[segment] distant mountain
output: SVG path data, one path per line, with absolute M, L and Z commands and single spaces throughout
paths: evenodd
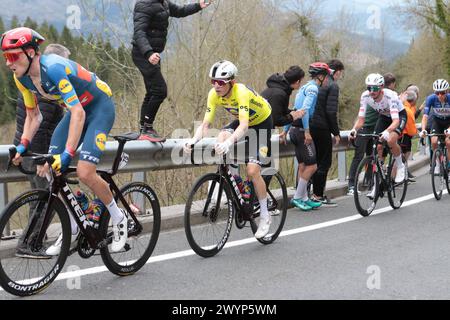
M 384 52 L 379 52 L 378 55 L 387 58 L 391 58 L 406 52 L 415 31 L 404 28 L 398 13 L 389 7 L 393 0 L 378 0 L 374 10 L 374 2 L 367 0 L 324 0 L 320 14 L 331 26 L 339 17 L 341 10 L 353 20 L 352 27 L 355 39 L 364 44 L 363 48 L 373 55 L 372 43 L 379 42 L 383 31 L 384 37 Z M 41 23 L 45 20 L 54 25 L 60 30 L 66 25 L 67 18 L 71 15 L 67 11 L 70 6 L 80 2 L 76 0 L 0 0 L 0 15 L 8 26 L 13 15 L 17 15 L 22 23 L 28 15 L 34 20 Z M 125 39 L 129 39 L 131 35 L 125 30 L 117 28 L 117 21 L 123 21 L 123 18 L 127 19 L 130 27 L 132 27 L 131 16 L 122 18 L 116 5 L 110 5 L 115 1 L 106 1 L 103 3 L 110 4 L 107 8 L 107 23 L 110 27 L 115 28 L 114 33 Z M 90 21 L 83 11 L 81 17 L 82 33 L 98 32 L 109 28 L 97 20 Z M 380 14 L 382 30 L 371 29 L 367 22 L 377 7 Z M 289 3 L 295 4 L 298 0 L 276 0 L 289 8 Z M 136 0 L 124 0 L 123 4 L 132 8 Z M 93 0 L 87 0 L 93 6 L 100 6 L 101 2 Z M 185 0 L 172 0 L 179 3 L 186 3 L 191 1 Z M 125 43 L 130 43 L 126 40 Z

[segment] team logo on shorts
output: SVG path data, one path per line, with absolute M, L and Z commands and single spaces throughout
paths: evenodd
M 259 151 L 260 155 L 263 157 L 267 157 L 268 153 L 268 147 L 266 146 L 264 146 L 260 148 Z
M 61 93 L 66 94 L 72 91 L 73 89 L 73 88 L 69 81 L 65 79 L 63 79 L 59 82 L 58 86 Z
M 106 147 L 106 134 L 102 133 L 98 133 L 100 134 L 97 134 L 95 139 L 95 143 L 97 147 L 100 151 L 104 151 Z

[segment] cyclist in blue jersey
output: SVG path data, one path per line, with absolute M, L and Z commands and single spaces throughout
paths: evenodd
M 294 110 L 304 110 L 305 112 L 302 118 L 295 121 L 290 125 L 285 126 L 284 132 L 289 134 L 291 140 L 295 147 L 296 157 L 299 163 L 298 170 L 298 183 L 296 192 L 291 201 L 294 206 L 304 211 L 308 211 L 320 207 L 322 203 L 309 199 L 307 189 L 308 182 L 317 169 L 316 150 L 309 129 L 309 120 L 312 116 L 314 112 L 320 87 L 327 83 L 331 70 L 327 64 L 318 62 L 310 65 L 308 71 L 312 79 L 301 88 L 296 96 Z
M 29 144 L 39 127 L 42 119 L 36 97 L 41 96 L 49 100 L 57 101 L 68 110 L 52 135 L 49 152 L 53 155 L 54 161 L 51 167 L 58 173 L 64 172 L 70 164 L 78 147 L 82 144 L 79 160 L 77 166 L 77 174 L 81 182 L 88 186 L 94 193 L 107 207 L 112 219 L 114 235 L 111 250 L 116 252 L 122 249 L 127 239 L 127 218 L 124 210 L 118 208 L 107 183 L 96 173 L 96 167 L 106 146 L 107 136 L 113 125 L 115 117 L 115 109 L 110 88 L 94 74 L 90 72 L 77 63 L 53 54 L 47 55 L 41 55 L 39 47 L 45 40 L 40 34 L 29 28 L 21 27 L 6 32 L 1 36 L 0 43 L 7 66 L 14 74 L 14 80 L 24 99 L 26 110 L 26 117 L 21 142 L 17 147 L 17 154 L 14 160 L 16 165 L 22 160 L 21 155 L 26 152 Z M 59 254 L 62 240 L 61 235 L 56 242 L 47 249 L 46 253 L 51 256 Z M 80 230 L 71 216 L 72 241 L 76 240 Z M 48 164 L 38 174 L 44 177 L 48 172 Z
M 427 97 L 424 111 L 424 115 L 422 119 L 422 128 L 426 128 L 428 118 L 431 112 L 433 113 L 433 117 L 431 125 L 431 132 L 438 134 L 446 134 L 446 144 L 449 160 L 450 160 L 450 93 L 448 92 L 450 87 L 449 83 L 443 79 L 438 79 L 433 84 L 434 94 Z M 431 140 L 433 152 L 438 147 L 438 137 L 434 136 Z M 429 133 L 425 129 L 420 133 L 420 137 L 425 137 Z M 439 163 L 438 162 L 435 168 L 435 173 L 439 173 L 440 171 Z M 449 162 L 448 161 L 449 167 L 450 170 L 450 161 Z

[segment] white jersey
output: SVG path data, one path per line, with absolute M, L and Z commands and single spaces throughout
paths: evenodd
M 371 98 L 369 91 L 365 91 L 362 95 L 360 105 L 359 117 L 365 117 L 367 107 L 369 106 L 382 115 L 393 119 L 399 119 L 399 113 L 405 109 L 397 93 L 389 89 L 383 89 L 384 95 L 381 101 L 375 102 L 373 98 Z

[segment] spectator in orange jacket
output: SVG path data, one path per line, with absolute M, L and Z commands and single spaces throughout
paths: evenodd
M 418 132 L 416 126 L 415 120 L 415 116 L 417 109 L 416 105 L 417 99 L 417 93 L 412 90 L 407 90 L 404 94 L 404 99 L 403 103 L 407 114 L 407 123 L 403 131 L 403 135 L 400 140 L 400 145 L 402 149 L 402 153 L 404 154 L 406 161 L 409 159 L 411 153 L 412 147 L 412 139 Z M 415 182 L 412 175 L 408 170 L 408 178 L 410 182 Z

